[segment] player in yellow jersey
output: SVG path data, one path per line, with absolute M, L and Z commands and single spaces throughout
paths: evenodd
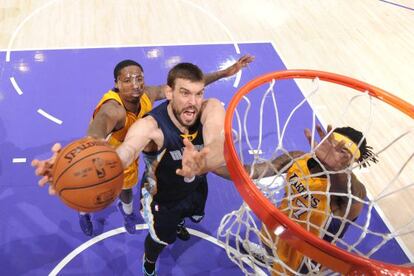
M 345 169 L 349 168 L 355 162 L 364 167 L 368 166 L 368 161 L 378 162 L 376 158 L 362 133 L 350 127 L 335 128 L 331 135 L 316 147 L 315 156 L 299 151 L 293 151 L 278 157 L 269 163 L 263 163 L 255 165 L 253 178 L 269 176 L 281 171 L 286 173 L 286 179 L 285 195 L 278 208 L 293 220 L 312 233 L 328 241 L 336 234 L 341 239 L 350 223 L 347 223 L 341 227 L 342 222 L 340 218 L 344 218 L 348 221 L 355 221 L 363 207 L 363 203 L 355 199 L 351 199 L 347 194 L 351 194 L 360 199 L 364 199 L 366 195 L 365 186 L 351 173 L 346 173 Z M 290 274 L 294 271 L 303 274 L 307 273 L 307 268 L 303 264 L 304 256 L 283 240 L 279 240 L 275 235 L 266 230 L 264 225 L 262 229 L 262 235 L 271 238 L 275 245 L 269 244 L 262 240 L 267 248 L 263 248 L 259 245 L 246 240 L 243 245 L 246 251 L 261 261 L 266 261 L 266 255 L 273 255 L 271 248 L 275 248 L 278 258 L 292 270 L 289 270 L 277 263 L 272 266 L 276 274 Z M 229 178 L 226 167 L 216 171 L 219 175 Z M 317 130 L 321 139 L 325 138 L 326 134 L 318 125 Z M 312 139 L 310 130 L 305 130 L 305 134 L 310 143 Z M 323 235 L 321 229 L 327 230 L 329 234 Z M 348 191 L 348 180 L 350 180 L 350 191 Z M 328 133 L 333 129 L 328 126 Z M 247 171 L 250 172 L 250 167 L 246 166 Z M 347 213 L 348 203 L 350 207 Z
M 164 99 L 167 85 L 155 86 L 145 86 L 144 79 L 144 71 L 141 65 L 132 60 L 123 60 L 116 65 L 114 69 L 114 76 L 115 86 L 104 95 L 97 105 L 93 113 L 93 118 L 90 123 L 86 135 L 100 139 L 107 139 L 110 144 L 116 147 L 122 143 L 130 126 L 147 112 L 151 110 L 155 101 Z M 120 195 L 120 200 L 117 205 L 124 218 L 125 227 L 128 233 L 135 233 L 135 226 L 137 222 L 137 217 L 133 210 L 133 197 L 132 188 L 137 184 L 138 172 L 138 156 L 137 159 L 129 166 L 124 170 L 124 184 L 123 189 Z M 236 62 L 231 66 L 225 69 L 204 75 L 206 85 L 220 79 L 234 75 L 244 67 L 254 60 L 254 57 L 250 55 L 244 55 Z M 38 184 L 43 185 L 49 181 L 50 170 L 54 161 L 48 160 L 44 161 L 34 160 L 31 164 L 36 167 L 36 174 L 46 176 L 40 180 Z M 93 235 L 93 226 L 90 214 L 86 213 L 79 213 L 79 220 L 80 226 L 85 235 L 89 236 Z M 56 145 L 51 149 L 56 153 L 61 149 L 60 145 Z M 185 237 L 188 233 L 183 225 L 180 233 Z

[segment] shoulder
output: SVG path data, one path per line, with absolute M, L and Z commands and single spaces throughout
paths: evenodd
M 132 127 L 133 127 L 138 130 L 144 132 L 153 131 L 158 129 L 158 124 L 154 117 L 150 115 L 144 116 L 146 117 L 141 118 L 135 122 L 134 123 Z
M 126 117 L 126 111 L 124 107 L 119 103 L 115 100 L 109 100 L 105 102 L 104 102 L 100 108 L 98 113 L 95 115 L 105 115 L 110 117 L 113 118 L 121 119 Z
M 220 100 L 213 98 L 205 99 L 201 107 L 201 121 L 204 122 L 208 119 L 210 118 L 213 120 L 223 120 L 224 123 L 225 110 L 223 105 Z
M 223 109 L 224 111 L 224 107 L 221 101 L 215 98 L 211 98 L 204 100 L 202 106 L 202 110 L 209 109 Z

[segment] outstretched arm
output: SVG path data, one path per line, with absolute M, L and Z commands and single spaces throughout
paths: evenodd
M 98 139 L 106 139 L 107 136 L 115 130 L 123 127 L 125 123 L 126 113 L 124 108 L 118 103 L 111 100 L 104 103 L 96 113 L 93 119 L 88 126 L 87 135 L 88 136 Z
M 239 72 L 241 69 L 245 67 L 253 61 L 254 61 L 254 57 L 248 54 L 243 56 L 239 59 L 239 60 L 229 67 L 225 69 L 218 71 L 206 74 L 205 75 L 205 84 L 206 86 L 222 78 L 224 78 L 232 76 Z
M 237 73 L 243 68 L 245 67 L 253 61 L 255 57 L 248 54 L 243 56 L 239 60 L 229 67 L 225 69 L 210 73 L 204 74 L 205 82 L 206 86 L 220 79 L 224 78 L 229 77 Z M 168 89 L 168 85 L 161 85 L 159 86 L 145 86 L 145 90 L 152 102 L 159 100 L 165 99 L 165 93 Z
M 115 129 L 123 126 L 125 119 L 125 111 L 119 104 L 114 101 L 109 101 L 104 103 L 99 110 L 95 115 L 93 119 L 89 125 L 86 135 L 97 139 L 104 139 Z M 39 186 L 43 187 L 47 183 L 51 184 L 53 180 L 53 175 L 52 173 L 54 164 L 57 156 L 63 147 L 57 142 L 52 148 L 52 157 L 46 160 L 42 160 L 34 159 L 31 164 L 35 169 L 35 174 L 43 177 L 38 181 Z M 53 185 L 49 185 L 49 194 L 53 195 L 56 193 L 54 189 Z
M 253 173 L 252 178 L 254 179 L 266 177 L 275 175 L 281 171 L 286 171 L 290 167 L 293 160 L 303 155 L 305 153 L 301 151 L 292 151 L 288 153 L 281 155 L 274 159 L 266 162 L 254 164 L 254 166 L 250 165 L 244 165 L 246 172 L 250 174 L 252 167 L 253 169 Z M 231 180 L 230 175 L 228 170 L 226 166 L 223 166 L 213 171 L 216 174 L 222 177 Z
M 225 112 L 224 108 L 218 100 L 214 99 L 209 99 L 206 104 L 202 114 L 201 121 L 203 125 L 203 130 L 204 148 L 199 152 L 189 141 L 185 141 L 185 145 L 183 157 L 183 164 L 182 169 L 177 170 L 177 174 L 190 178 L 194 176 L 206 173 L 210 171 L 230 180 L 230 176 L 225 165 L 224 152 L 224 122 Z M 300 151 L 294 151 L 276 158 L 269 163 L 256 164 L 254 168 L 254 178 L 275 175 L 277 171 L 283 169 L 294 159 L 304 154 Z M 250 171 L 250 165 L 245 165 L 246 171 Z
M 123 143 L 118 147 L 117 147 L 116 151 L 120 158 L 122 162 L 124 168 L 128 167 L 138 156 L 149 142 L 156 139 L 155 137 L 158 132 L 158 126 L 155 120 L 150 116 L 148 116 L 143 118 L 136 121 L 129 129 Z

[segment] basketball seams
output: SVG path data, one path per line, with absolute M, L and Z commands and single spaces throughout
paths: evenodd
M 74 141 L 65 146 L 62 150 L 57 156 L 56 161 L 55 159 L 55 164 L 58 164 L 62 157 L 66 155 L 67 153 L 72 151 L 72 146 L 76 144 L 82 145 L 84 143 L 90 140 L 93 141 L 93 139 L 88 137 L 86 137 L 79 140 Z M 53 169 L 53 174 L 55 174 L 56 168 L 58 166 L 54 166 Z
M 84 156 L 78 160 L 77 160 L 65 168 L 56 179 L 55 178 L 54 185 L 55 189 L 57 189 L 58 184 L 59 180 L 64 173 L 76 164 L 84 159 L 97 154 L 102 153 L 108 152 L 109 153 L 114 153 L 118 158 L 119 159 L 118 155 L 112 150 L 100 150 L 102 151 L 94 152 L 92 153 L 85 156 Z M 122 172 L 120 173 L 123 173 L 123 169 Z M 55 164 L 57 164 L 56 162 Z
M 65 204 L 73 209 L 76 209 L 77 211 L 88 212 L 93 212 L 97 211 L 97 207 L 100 209 L 105 207 L 112 203 L 112 201 L 106 204 L 104 204 L 97 206 L 92 207 L 79 203 L 81 202 L 76 201 L 72 201 L 71 198 L 65 197 L 63 194 L 59 193 L 60 198 Z M 100 184 L 101 185 L 105 184 L 114 179 L 118 178 L 123 175 L 123 171 L 116 176 Z M 79 189 L 77 190 L 83 189 L 80 187 L 78 188 L 66 188 L 61 191 L 68 190 L 74 190 Z M 115 192 L 115 199 L 120 194 Z M 91 185 L 93 186 L 88 186 L 88 188 L 92 187 L 97 185 Z
M 76 187 L 64 188 L 61 191 L 60 189 L 59 196 L 60 196 L 63 191 L 68 190 L 74 190 L 90 188 L 96 186 L 107 183 L 108 182 L 114 179 L 115 179 L 124 173 L 123 171 L 121 172 L 115 176 L 114 176 L 111 178 L 104 181 L 87 186 Z

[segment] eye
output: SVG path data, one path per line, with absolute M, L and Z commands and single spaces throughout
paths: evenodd
M 348 150 L 348 149 L 344 148 L 342 149 L 342 153 L 348 156 L 348 157 L 352 157 L 353 154 Z

